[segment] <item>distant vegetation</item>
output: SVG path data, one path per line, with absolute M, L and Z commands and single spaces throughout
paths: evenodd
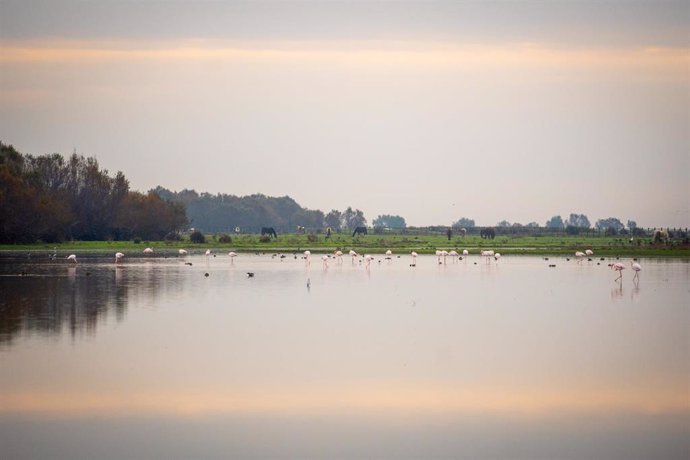
M 95 158 L 86 158 L 75 154 L 66 160 L 59 154 L 39 156 L 23 155 L 10 146 L 0 143 L 0 242 L 7 243 L 56 242 L 67 240 L 107 240 L 138 239 L 161 240 L 168 234 L 184 227 L 187 223 L 184 207 L 178 204 L 165 201 L 153 191 L 145 194 L 129 190 L 129 183 L 121 171 L 111 178 L 107 170 L 101 170 Z
M 339 241 L 358 227 L 368 226 L 363 211 L 349 207 L 343 211 L 333 209 L 326 214 L 322 211 L 306 209 L 289 196 L 271 197 L 260 194 L 245 196 L 199 192 L 192 190 L 172 191 L 160 186 L 145 194 L 129 190 L 129 184 L 123 173 L 119 172 L 112 176 L 105 170 L 101 170 L 95 158 L 73 155 L 67 159 L 58 154 L 34 156 L 19 153 L 13 147 L 0 143 L 0 243 L 55 243 L 63 241 L 159 241 L 204 243 L 205 235 L 213 235 L 213 242 L 224 244 L 267 244 L 287 247 L 304 244 L 301 240 L 283 240 L 282 235 L 305 235 L 306 244 L 318 242 L 318 235 L 328 236 L 328 243 Z M 524 224 L 502 220 L 492 227 L 478 227 L 473 218 L 461 217 L 450 226 L 451 236 L 472 239 L 488 232 L 496 236 L 544 238 L 622 236 L 637 237 L 632 244 L 641 245 L 646 237 L 656 244 L 687 243 L 687 229 L 666 229 L 661 232 L 637 227 L 636 221 L 628 220 L 627 225 L 615 217 L 597 220 L 593 227 L 585 214 L 572 213 L 565 219 L 556 214 L 542 226 L 535 222 Z M 381 214 L 372 221 L 373 235 L 400 235 L 402 241 L 422 236 L 447 235 L 449 226 L 409 227 L 401 215 Z M 259 233 L 262 227 L 273 227 L 280 239 L 251 242 L 245 236 Z

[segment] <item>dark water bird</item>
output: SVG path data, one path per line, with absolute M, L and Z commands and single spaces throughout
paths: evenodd
M 247 272 L 247 276 L 251 278 L 252 277 L 254 277 L 255 273 L 253 272 Z
M 548 257 L 544 257 L 544 260 L 548 261 L 550 259 Z
M 549 267 L 552 268 L 556 267 L 556 265 L 554 264 L 549 264 Z
M 413 264 L 409 264 L 410 267 L 416 267 L 416 263 L 411 263 Z
M 194 265 L 190 262 L 185 262 L 185 265 L 191 266 Z
M 566 261 L 570 261 L 570 258 L 566 258 Z
M 205 277 L 209 277 L 209 273 L 207 271 L 204 275 Z

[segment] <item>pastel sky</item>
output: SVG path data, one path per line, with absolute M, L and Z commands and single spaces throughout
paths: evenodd
M 690 3 L 664 1 L 362 2 L 0 1 L 0 140 L 28 154 L 77 153 L 97 157 L 103 168 L 124 171 L 134 189 L 144 191 L 159 185 L 175 190 L 190 188 L 211 193 L 289 195 L 305 207 L 327 211 L 351 206 L 362 209 L 370 222 L 379 214 L 400 214 L 411 225 L 447 225 L 465 215 L 483 226 L 501 221 L 542 223 L 555 214 L 584 213 L 593 221 L 611 216 L 649 226 L 690 227 Z

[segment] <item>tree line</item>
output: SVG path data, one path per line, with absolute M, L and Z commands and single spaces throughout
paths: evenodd
M 327 213 L 302 207 L 289 196 L 271 197 L 260 194 L 245 196 L 199 192 L 192 190 L 172 191 L 160 186 L 144 194 L 129 189 L 129 183 L 121 171 L 112 176 L 98 166 L 97 159 L 74 154 L 66 159 L 58 154 L 35 156 L 19 153 L 12 146 L 0 143 L 0 243 L 55 242 L 70 240 L 156 240 L 178 238 L 180 232 L 191 227 L 209 233 L 231 233 L 238 229 L 244 233 L 257 233 L 263 227 L 272 227 L 279 233 L 309 232 L 318 233 L 329 227 L 332 231 L 350 230 L 368 224 L 363 211 L 349 207 L 343 211 L 333 209 Z M 609 235 L 646 233 L 631 219 L 626 224 L 614 217 L 597 220 L 593 228 L 585 214 L 571 213 L 566 219 L 557 214 L 540 226 L 536 221 L 524 224 L 501 221 L 495 225 L 497 234 L 529 234 L 536 232 L 579 234 L 595 231 Z M 372 225 L 375 233 L 391 230 L 409 233 L 447 231 L 447 226 L 409 228 L 404 218 L 398 215 L 383 214 L 372 220 Z M 472 234 L 480 231 L 473 219 L 462 217 L 450 225 L 453 230 Z
M 153 191 L 146 194 L 130 190 L 128 181 L 121 171 L 112 176 L 100 167 L 96 159 L 75 154 L 66 159 L 58 154 L 35 156 L 20 153 L 12 146 L 0 142 L 0 243 L 58 242 L 68 240 L 129 240 L 133 239 L 160 240 L 184 227 L 187 221 L 184 207 L 177 203 L 166 201 Z

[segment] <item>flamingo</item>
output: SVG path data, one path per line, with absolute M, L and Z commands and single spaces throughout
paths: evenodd
M 594 254 L 592 250 L 588 249 L 584 251 L 587 256 L 592 256 Z
M 179 249 L 178 252 L 179 255 L 182 256 L 188 255 L 187 254 L 188 252 L 184 249 Z
M 369 269 L 371 261 L 372 259 L 373 261 L 373 256 L 369 255 L 365 255 L 364 258 L 366 265 L 365 265 L 367 269 Z
M 459 257 L 458 251 L 452 250 L 447 254 L 453 258 L 453 262 L 456 262 L 457 259 L 455 258 Z
M 124 254 L 120 252 L 117 252 L 115 255 L 115 263 L 120 263 L 122 258 L 124 257 Z
M 469 255 L 469 251 L 465 249 L 465 250 L 462 251 L 462 255 L 465 256 Z
M 414 262 L 410 265 L 412 266 L 416 266 L 416 259 L 418 255 L 415 251 L 412 251 L 411 254 L 413 261 Z
M 209 249 L 208 249 L 205 251 L 205 255 L 208 256 L 212 255 L 211 254 L 211 250 Z
M 481 250 L 481 255 L 485 257 L 488 264 L 490 262 L 490 258 L 494 256 L 495 254 L 493 250 L 483 250 L 482 252 Z
M 625 268 L 624 264 L 619 262 L 612 264 L 611 267 L 614 270 L 619 272 L 619 277 L 613 281 L 622 280 L 622 272 Z
M 153 252 L 154 252 L 152 248 L 148 247 L 143 250 L 144 255 L 145 254 L 153 254 Z
M 639 273 L 642 269 L 641 265 L 639 263 L 631 261 L 631 267 L 635 272 L 635 274 L 632 280 L 639 279 Z
M 387 250 L 385 254 L 386 254 L 387 257 L 386 258 L 390 260 L 392 255 L 393 254 L 391 250 Z
M 578 260 L 578 262 L 581 262 L 582 259 L 585 255 L 586 254 L 580 251 L 578 251 L 574 253 L 576 254 L 575 255 Z
M 323 268 L 326 269 L 328 268 L 328 261 L 329 257 L 327 255 L 323 255 L 322 258 L 323 264 Z
M 311 253 L 309 250 L 305 250 L 307 251 L 304 251 L 305 261 L 305 265 L 310 265 L 310 257 Z
M 355 250 L 351 250 L 350 249 L 349 254 L 352 258 L 352 264 L 354 264 L 355 260 L 355 259 L 358 255 Z
M 77 259 L 75 254 L 72 254 L 66 257 L 66 258 L 68 261 L 76 264 L 77 263 Z
M 231 259 L 231 264 L 234 264 L 234 260 L 236 256 L 237 258 L 237 253 L 232 251 L 228 253 L 228 255 Z
M 497 253 L 494 254 L 494 257 L 497 262 L 500 259 L 501 255 L 501 254 L 497 252 Z
M 339 250 L 336 250 L 334 254 L 336 258 L 338 263 L 342 263 L 342 260 L 343 252 Z

